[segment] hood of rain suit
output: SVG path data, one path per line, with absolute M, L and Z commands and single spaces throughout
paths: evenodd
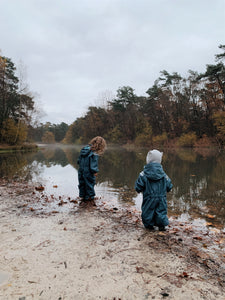
M 166 176 L 166 175 L 163 169 L 161 164 L 156 162 L 154 163 L 152 162 L 144 166 L 144 171 L 143 169 L 144 174 L 148 179 L 156 181 L 161 179 L 162 178 Z
M 80 156 L 83 157 L 85 157 L 89 155 L 91 151 L 91 147 L 88 145 L 84 147 L 83 147 L 80 152 Z
M 81 149 L 79 157 L 77 161 L 77 162 L 79 166 L 79 170 L 80 172 L 84 172 L 86 174 L 92 173 L 93 174 L 98 172 L 98 155 L 91 150 L 91 146 L 89 144 Z
M 164 153 L 159 151 L 155 149 L 154 150 L 150 150 L 147 155 L 146 158 L 146 163 L 149 164 L 150 162 L 154 162 L 161 163 L 163 154 Z

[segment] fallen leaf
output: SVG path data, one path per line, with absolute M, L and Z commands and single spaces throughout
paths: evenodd
M 210 222 L 206 222 L 206 226 L 212 226 L 214 225 Z
M 188 277 L 189 275 L 185 272 L 183 272 L 183 277 Z
M 63 204 L 67 204 L 68 203 L 62 200 L 57 204 L 60 206 L 65 205 Z
M 168 297 L 169 295 L 170 294 L 166 292 L 162 292 L 161 295 L 164 297 Z
M 137 273 L 141 273 L 140 274 L 144 273 L 145 269 L 142 267 L 136 267 L 136 269 Z
M 158 235 L 163 236 L 167 235 L 166 234 L 165 232 L 159 232 Z
M 193 236 L 193 239 L 200 240 L 202 240 L 202 237 L 198 236 Z
M 207 214 L 206 216 L 211 219 L 214 219 L 215 217 L 215 215 Z
M 217 242 L 220 244 L 224 244 L 225 242 L 225 238 L 223 238 Z
M 44 189 L 44 187 L 42 186 L 37 186 L 39 187 L 35 187 L 35 190 L 39 191 L 43 191 Z
M 78 201 L 77 200 L 73 200 L 67 199 L 72 203 L 78 203 Z
M 169 233 L 172 234 L 177 234 L 178 232 L 178 230 L 174 230 L 176 229 L 172 230 L 169 230 Z

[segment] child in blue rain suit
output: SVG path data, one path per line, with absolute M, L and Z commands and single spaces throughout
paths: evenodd
M 106 147 L 106 143 L 104 139 L 101 137 L 97 136 L 90 141 L 89 145 L 86 146 L 81 149 L 79 157 L 77 162 L 79 166 L 78 172 L 79 190 L 79 196 L 83 201 L 92 200 L 94 199 L 95 193 L 94 186 L 96 182 L 95 177 L 99 170 L 98 167 L 98 161 L 99 155 L 103 153 Z
M 149 229 L 153 230 L 155 226 L 159 227 L 159 230 L 165 230 L 165 228 L 169 223 L 167 215 L 167 193 L 171 190 L 173 186 L 170 180 L 164 171 L 161 164 L 162 157 L 163 153 L 156 150 L 152 150 L 148 152 L 146 159 L 147 164 L 144 166 L 144 170 L 140 173 L 138 178 L 135 183 L 135 189 L 138 193 L 143 192 L 142 213 L 142 221 L 145 227 Z

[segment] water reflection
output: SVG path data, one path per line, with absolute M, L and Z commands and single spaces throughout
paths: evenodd
M 203 218 L 214 224 L 220 224 L 224 226 L 225 222 L 225 193 L 224 189 L 225 181 L 225 175 L 224 162 L 225 154 L 214 151 L 200 151 L 200 153 L 188 150 L 164 152 L 163 161 L 163 167 L 172 180 L 174 187 L 172 191 L 168 195 L 168 201 L 169 215 L 180 215 L 186 213 L 195 218 Z M 80 147 L 70 146 L 64 146 L 60 147 L 45 147 L 36 153 L 18 153 L 0 154 L 0 176 L 10 178 L 20 178 L 24 180 L 38 182 L 45 185 L 46 191 L 50 194 L 74 197 L 78 196 L 77 163 L 77 159 L 79 155 Z M 97 177 L 96 193 L 107 201 L 116 202 L 122 205 L 128 203 L 135 206 L 140 209 L 141 206 L 142 196 L 137 194 L 134 189 L 134 183 L 139 173 L 142 169 L 145 163 L 145 157 L 148 149 L 137 152 L 138 151 L 128 151 L 122 148 L 109 148 L 99 160 L 99 167 L 100 171 Z M 58 189 L 53 188 L 54 184 L 58 186 Z

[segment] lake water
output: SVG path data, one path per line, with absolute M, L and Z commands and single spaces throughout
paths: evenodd
M 209 222 L 220 228 L 225 227 L 225 153 L 214 150 L 207 150 L 196 152 L 193 150 L 178 150 L 164 151 L 162 164 L 165 171 L 171 179 L 174 187 L 168 195 L 168 214 L 183 219 L 191 218 L 200 222 Z M 81 146 L 42 146 L 38 152 L 34 153 L 0 153 L 0 176 L 10 179 L 21 179 L 43 185 L 47 194 L 56 196 L 69 197 L 75 199 L 78 195 L 77 160 Z M 100 198 L 107 203 L 120 206 L 129 205 L 141 210 L 142 195 L 135 192 L 134 188 L 134 184 L 145 163 L 145 159 L 148 149 L 137 151 L 128 151 L 121 147 L 113 147 L 108 149 L 105 153 L 99 160 L 99 167 L 100 171 L 97 177 L 97 183 L 95 188 L 96 196 Z

